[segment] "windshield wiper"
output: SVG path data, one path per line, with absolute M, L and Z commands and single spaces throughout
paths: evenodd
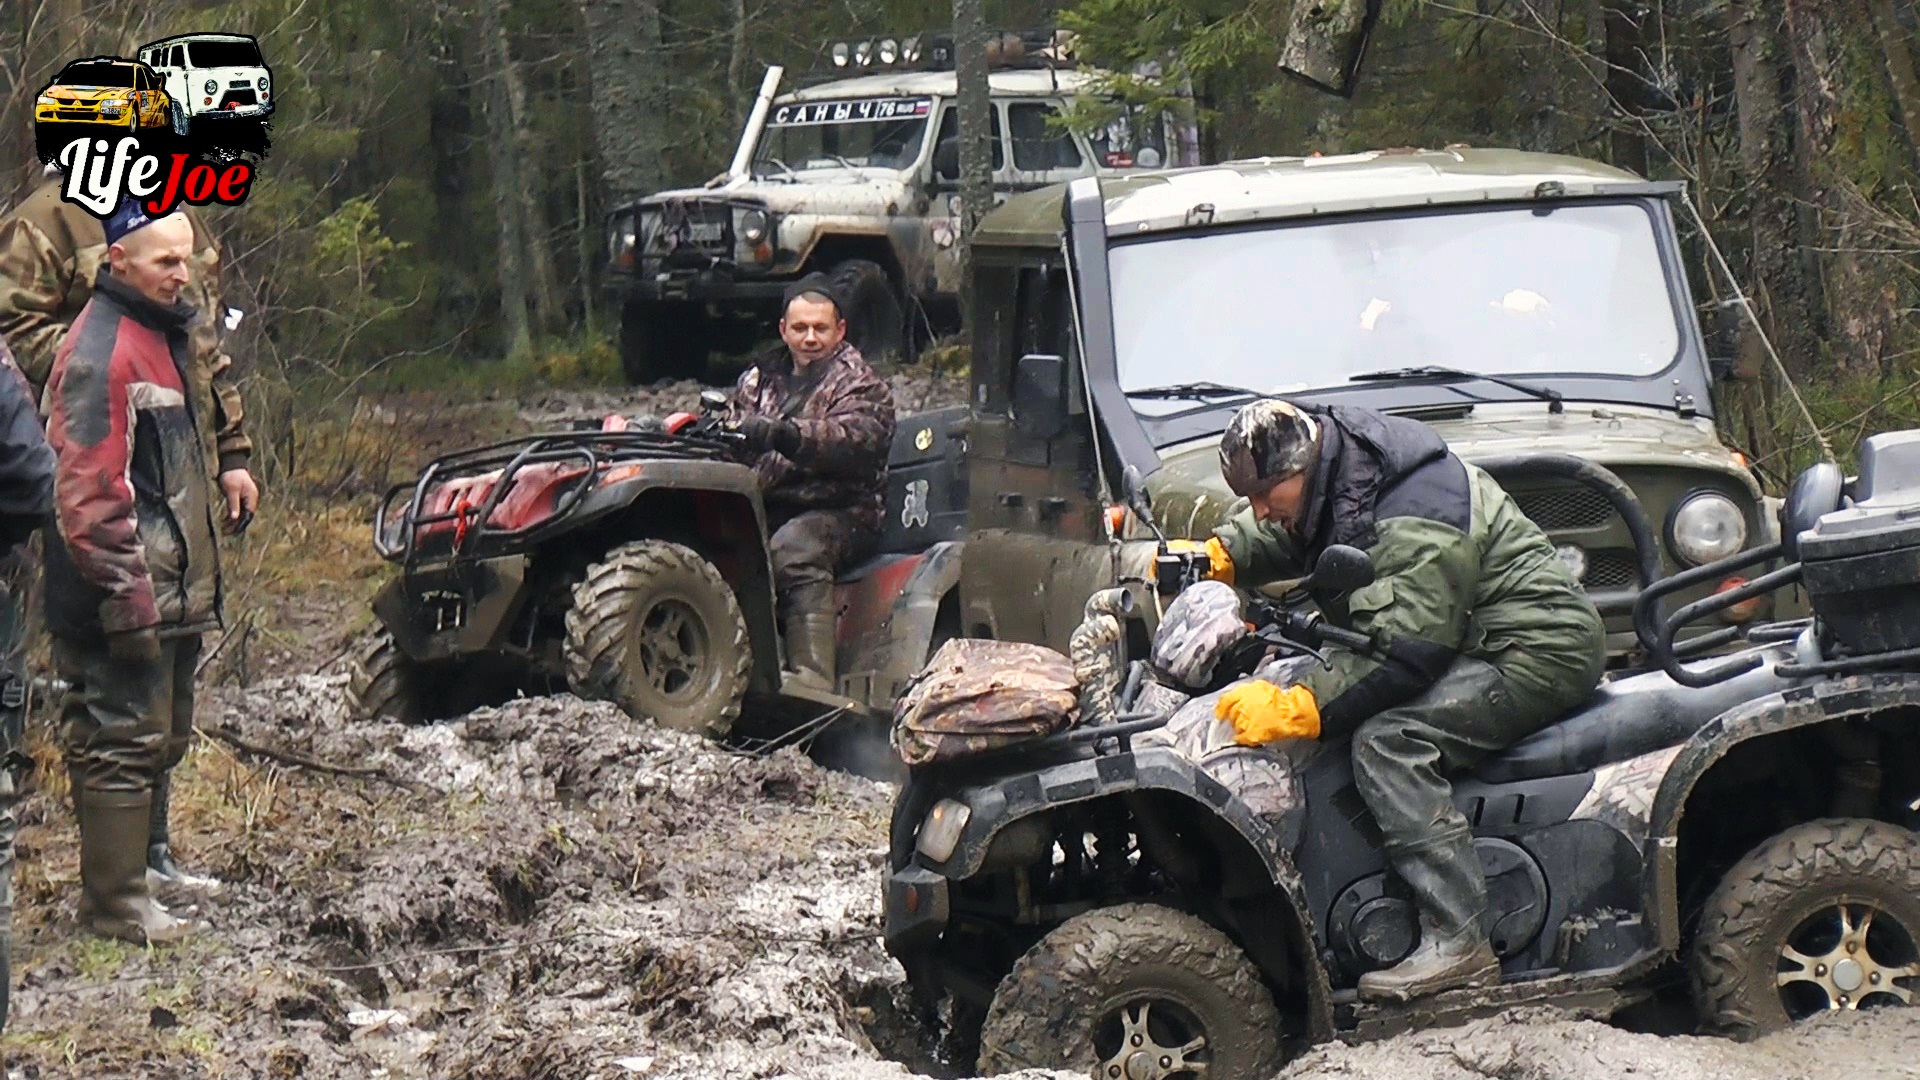
M 1500 376 L 1451 367 L 1424 365 L 1374 371 L 1349 376 L 1350 382 L 1379 381 L 1396 381 L 1420 379 L 1437 379 L 1450 381 L 1477 380 L 1499 385 L 1547 402 L 1551 414 L 1564 413 L 1564 397 L 1556 390 L 1539 388 Z
M 1205 381 L 1199 381 L 1124 391 L 1128 398 L 1203 400 L 1222 397 L 1262 398 L 1272 396 L 1265 392 L 1243 387 Z

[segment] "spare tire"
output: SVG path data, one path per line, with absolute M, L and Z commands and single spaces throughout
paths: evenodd
M 908 359 L 908 326 L 899 292 L 884 268 L 871 260 L 851 259 L 837 263 L 828 275 L 841 304 L 848 328 L 848 339 L 869 363 L 885 359 L 904 361 Z

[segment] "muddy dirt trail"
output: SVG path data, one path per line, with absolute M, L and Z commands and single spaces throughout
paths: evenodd
M 878 886 L 890 792 L 883 784 L 825 770 L 792 752 L 756 760 L 630 720 L 611 706 L 564 697 L 527 699 L 431 728 L 349 722 L 340 709 L 341 676 L 278 679 L 244 691 L 215 691 L 202 708 L 203 739 L 180 774 L 181 848 L 228 885 L 192 908 L 211 928 L 191 945 L 149 953 L 78 937 L 69 915 L 77 888 L 73 828 L 57 793 L 44 787 L 28 799 L 9 1061 L 14 1077 L 73 1077 L 708 1078 L 712 1077 L 907 1078 L 944 1070 L 919 1047 L 905 1014 L 900 974 L 879 945 Z M 1366 1076 L 1612 1079 L 1629 1074 L 1691 1078 L 1916 1076 L 1920 1015 L 1912 1011 L 1834 1018 L 1747 1047 L 1709 1038 L 1656 1038 L 1536 1010 L 1364 1047 L 1319 1048 L 1294 1064 L 1287 1078 Z M 352 775 L 326 774 L 233 751 L 233 739 L 340 766 Z

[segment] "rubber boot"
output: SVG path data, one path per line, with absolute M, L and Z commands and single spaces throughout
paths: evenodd
M 198 930 L 199 926 L 174 919 L 148 892 L 144 863 L 145 841 L 150 828 L 152 792 L 86 791 L 81 792 L 81 895 L 79 920 L 83 928 L 95 934 L 143 945 L 173 944 Z
M 1487 905 L 1485 881 L 1477 854 L 1472 850 L 1470 833 L 1452 831 L 1418 844 L 1389 846 L 1389 862 L 1414 894 L 1419 912 L 1420 940 L 1414 951 L 1392 968 L 1362 975 L 1358 988 L 1362 999 L 1404 1001 L 1450 990 L 1498 985 L 1501 969 L 1483 928 Z
M 149 890 L 180 889 L 204 894 L 217 892 L 221 884 L 216 878 L 192 874 L 179 867 L 171 854 L 169 834 L 170 800 L 170 777 L 164 773 L 155 785 L 151 813 L 147 852 L 148 882 Z
M 798 587 L 792 590 L 788 598 L 789 606 L 783 625 L 788 659 L 788 669 L 802 684 L 828 691 L 836 690 L 836 616 L 832 609 L 832 585 L 824 584 Z

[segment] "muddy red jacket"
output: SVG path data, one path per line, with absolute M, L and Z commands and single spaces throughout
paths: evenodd
M 753 462 L 768 510 L 775 514 L 811 509 L 849 509 L 866 526 L 877 529 L 883 517 L 885 471 L 896 423 L 892 392 L 852 345 L 843 343 L 836 352 L 815 362 L 805 377 L 795 372 L 790 355 L 783 349 L 776 357 L 744 372 L 735 387 L 728 414 L 735 420 L 751 414 L 792 419 L 800 432 L 801 444 L 792 457 L 766 450 Z
M 56 456 L 55 521 L 46 546 L 46 600 L 50 629 L 59 636 L 81 642 L 103 640 L 103 634 L 157 626 L 163 634 L 200 632 L 218 624 L 220 589 L 216 531 L 206 459 L 183 372 L 189 359 L 188 328 L 196 313 L 188 304 L 161 307 L 101 268 L 93 294 L 61 346 L 47 389 L 48 438 Z

